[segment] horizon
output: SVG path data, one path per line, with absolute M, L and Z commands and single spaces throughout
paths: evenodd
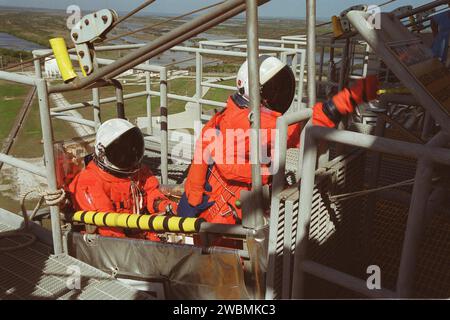
M 125 3 L 118 0 L 62 0 L 55 3 L 51 0 L 40 0 L 40 6 L 35 5 L 36 1 L 30 0 L 16 0 L 13 6 L 9 0 L 0 0 L 0 7 L 17 9 L 44 10 L 60 11 L 64 12 L 69 5 L 78 5 L 84 11 L 94 11 L 99 9 L 108 7 L 114 9 L 118 12 L 123 13 L 129 12 L 144 1 L 130 0 Z M 147 8 L 138 13 L 137 16 L 176 16 L 195 9 L 205 5 L 216 3 L 218 0 L 183 0 L 181 4 L 179 0 L 166 0 L 163 2 L 156 2 L 152 4 Z M 260 18 L 282 18 L 298 20 L 305 19 L 305 0 L 273 0 L 260 7 L 259 14 Z M 337 15 L 343 10 L 353 5 L 360 4 L 360 0 L 340 0 L 339 2 L 326 0 L 328 1 L 317 1 L 317 20 L 330 19 L 331 16 Z M 395 0 L 395 2 L 383 7 L 383 11 L 389 11 L 400 6 L 409 4 L 414 6 L 418 6 L 428 2 L 427 0 Z M 378 2 L 382 0 L 375 0 L 372 2 Z M 292 14 L 298 12 L 300 14 Z
M 59 12 L 64 14 L 66 13 L 65 9 L 59 8 L 37 7 L 30 6 L 24 7 L 26 6 L 6 5 L 0 4 L 0 9 L 22 10 L 24 11 L 28 10 L 37 11 L 52 11 Z M 135 16 L 140 17 L 150 16 L 157 17 L 174 17 L 180 15 L 175 13 L 161 12 L 149 12 L 143 11 L 135 14 Z M 292 20 L 305 20 L 307 17 L 282 16 L 260 15 L 259 18 L 268 19 L 277 19 L 284 18 Z M 236 19 L 241 20 L 245 19 L 244 14 L 240 14 L 236 16 L 229 19 L 230 20 Z M 325 16 L 321 17 L 317 16 L 317 20 L 327 20 L 330 18 Z M 125 14 L 129 12 L 127 11 L 121 10 L 115 11 L 120 14 Z M 197 14 L 192 14 L 192 16 L 197 16 L 201 13 L 195 13 Z M 88 10 L 93 10 L 92 8 Z

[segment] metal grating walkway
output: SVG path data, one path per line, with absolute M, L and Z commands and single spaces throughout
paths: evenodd
M 152 299 L 149 295 L 135 290 L 110 277 L 109 275 L 67 255 L 55 256 L 51 254 L 51 248 L 37 241 L 30 246 L 12 251 L 0 251 L 0 300 L 9 299 L 60 299 L 71 300 L 75 299 L 82 300 L 135 300 Z M 0 248 L 20 243 L 23 239 L 18 238 L 0 239 Z M 79 289 L 69 289 L 75 272 L 79 272 Z M 0 234 L 12 228 L 0 223 Z

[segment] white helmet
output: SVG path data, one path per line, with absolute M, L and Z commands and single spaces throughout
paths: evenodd
M 144 141 L 142 133 L 139 128 L 135 126 L 126 120 L 117 118 L 109 120 L 103 123 L 99 128 L 96 135 L 94 161 L 104 170 L 114 174 L 125 175 L 130 175 L 134 173 L 139 169 L 144 153 Z
M 259 69 L 260 76 L 261 96 L 262 103 L 269 109 L 283 113 L 288 110 L 293 100 L 295 92 L 295 77 L 290 67 L 275 57 L 266 55 L 261 55 L 259 58 L 260 71 Z M 241 66 L 237 74 L 236 85 L 237 85 L 238 93 L 243 99 L 245 104 L 248 105 L 249 101 L 248 61 L 246 60 Z

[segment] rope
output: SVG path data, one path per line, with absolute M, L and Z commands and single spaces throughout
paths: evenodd
M 357 197 L 363 196 L 372 193 L 388 189 L 404 186 L 410 185 L 414 184 L 415 180 L 414 178 L 406 180 L 400 182 L 380 187 L 365 190 L 353 192 L 330 196 L 329 200 L 333 202 L 339 200 L 343 201 Z M 435 181 L 439 180 L 439 178 L 435 178 L 431 181 L 435 182 Z
M 57 205 L 65 200 L 65 192 L 63 189 L 57 190 L 53 192 L 47 190 L 37 189 L 35 190 L 31 190 L 24 194 L 21 200 L 21 210 L 24 221 L 23 225 L 18 229 L 4 232 L 0 234 L 0 240 L 2 239 L 22 237 L 27 239 L 27 241 L 12 246 L 6 247 L 0 247 L 0 252 L 3 252 L 17 250 L 29 246 L 35 242 L 37 238 L 30 230 L 30 226 L 29 221 L 33 219 L 42 205 L 45 200 L 46 205 L 52 206 Z M 32 192 L 40 194 L 39 200 L 35 207 L 30 216 L 28 216 L 27 211 L 25 205 L 25 200 Z

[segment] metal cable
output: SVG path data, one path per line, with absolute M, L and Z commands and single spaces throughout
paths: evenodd
M 225 2 L 226 1 L 222 1 L 217 3 L 200 8 L 192 11 L 185 14 L 168 19 L 154 24 L 149 26 L 147 26 L 133 30 L 129 32 L 118 35 L 111 38 L 108 38 L 103 41 L 103 43 L 107 43 L 114 40 L 140 32 L 148 29 L 152 29 L 156 27 L 167 23 L 172 21 L 177 20 L 196 13 L 206 10 L 221 4 Z
M 143 9 L 149 5 L 156 1 L 157 0 L 147 0 L 147 1 L 128 13 L 128 14 L 118 19 L 112 26 L 112 28 L 113 28 L 124 21 Z M 38 57 L 29 59 L 24 61 L 20 63 L 14 64 L 4 68 L 0 70 L 4 71 L 9 70 L 19 66 L 34 62 L 34 61 L 39 60 L 43 58 L 48 57 L 53 55 L 53 52 L 46 54 Z M 74 48 L 74 45 L 68 45 L 68 49 L 70 49 Z
M 148 0 L 124 16 L 118 19 L 112 26 L 112 28 L 113 28 L 119 24 L 132 16 L 137 13 L 151 4 L 157 0 Z
M 404 186 L 410 185 L 414 184 L 415 180 L 414 178 L 406 180 L 400 182 L 376 188 L 359 191 L 335 195 L 330 196 L 328 200 L 333 201 L 339 200 L 344 201 L 349 199 L 366 195 L 372 193 L 388 189 Z M 434 182 L 440 179 L 435 177 L 432 181 Z

